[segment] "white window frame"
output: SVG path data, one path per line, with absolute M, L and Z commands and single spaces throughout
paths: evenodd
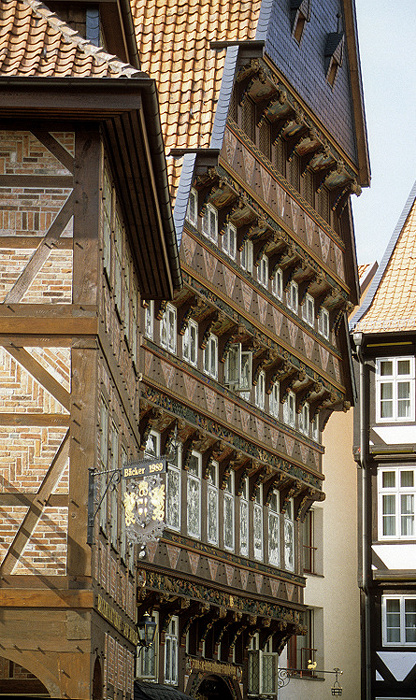
M 254 399 L 256 407 L 263 411 L 264 411 L 265 407 L 266 383 L 266 374 L 264 370 L 261 370 L 258 375 L 257 383 L 255 386 L 255 395 Z
M 207 341 L 206 346 L 204 349 L 203 363 L 204 369 L 204 373 L 216 380 L 218 379 L 218 338 L 215 334 L 210 334 Z
M 286 298 L 287 302 L 287 307 L 295 313 L 297 314 L 299 305 L 298 300 L 298 284 L 292 280 L 289 285 L 287 292 Z
M 145 309 L 144 333 L 145 337 L 149 338 L 149 339 L 153 340 L 154 330 L 154 300 L 149 300 Z
M 230 346 L 226 357 L 224 371 L 224 383 L 235 391 L 246 392 L 251 390 L 252 380 L 252 351 L 243 351 L 241 343 L 237 343 Z
M 263 561 L 264 557 L 264 530 L 263 507 L 263 484 L 260 484 L 257 490 L 253 506 L 253 548 L 254 560 Z
M 298 427 L 300 432 L 306 436 L 309 436 L 310 432 L 310 410 L 309 403 L 305 402 L 298 416 Z
M 160 345 L 165 349 L 175 354 L 177 349 L 177 308 L 170 304 L 167 305 L 160 323 Z
M 228 551 L 234 551 L 235 547 L 235 494 L 234 492 L 235 474 L 232 469 L 226 480 L 226 484 L 223 493 L 223 539 L 224 549 Z M 227 511 L 230 515 L 230 516 L 227 522 Z
M 308 293 L 305 296 L 304 301 L 302 305 L 302 317 L 305 322 L 312 327 L 314 327 L 315 317 L 315 301 L 313 297 Z
M 178 661 L 179 639 L 179 616 L 173 616 L 170 621 L 165 633 L 164 654 L 164 680 L 167 685 L 178 686 Z
M 207 541 L 214 546 L 218 546 L 219 542 L 219 490 L 218 486 L 219 470 L 219 463 L 213 460 L 210 464 L 208 469 L 207 484 Z M 210 523 L 213 523 L 213 529 L 210 531 Z M 211 519 L 211 515 L 215 516 Z
M 186 217 L 187 221 L 196 228 L 198 221 L 198 194 L 196 190 L 192 188 L 189 195 L 187 210 Z
M 318 319 L 318 332 L 327 340 L 329 340 L 330 330 L 329 312 L 326 308 L 322 307 L 319 314 Z
M 152 429 L 149 433 L 144 451 L 144 457 L 156 457 L 160 456 L 160 434 Z
M 247 477 L 244 482 L 240 499 L 240 538 L 239 543 L 240 555 L 247 557 L 249 556 L 250 537 L 249 514 L 249 480 Z
M 247 239 L 244 243 L 241 252 L 240 256 L 240 260 L 241 268 L 247 272 L 251 274 L 253 270 L 253 244 L 251 240 Z
M 277 298 L 282 301 L 283 299 L 283 272 L 281 268 L 278 268 L 275 272 L 272 278 L 272 294 Z
M 296 398 L 294 392 L 291 390 L 289 390 L 283 403 L 283 420 L 285 424 L 295 429 L 296 421 Z
M 291 499 L 287 505 L 284 516 L 284 561 L 285 569 L 292 572 L 295 570 L 295 533 L 294 510 L 294 506 L 293 499 Z
M 153 644 L 149 647 L 137 646 L 136 663 L 136 677 L 141 679 L 150 680 L 157 683 L 159 665 L 158 661 L 159 645 L 159 611 L 152 611 L 152 616 L 156 623 L 156 630 Z M 150 666 L 154 671 L 150 671 Z
M 269 504 L 268 523 L 268 561 L 270 565 L 280 567 L 280 493 L 277 489 L 273 489 Z
M 416 643 L 416 639 L 411 641 L 406 641 L 406 600 L 416 601 L 416 595 L 401 595 L 389 594 L 382 596 L 382 644 L 386 647 L 415 647 Z M 399 612 L 394 614 L 399 614 L 399 628 L 395 628 L 399 630 L 399 641 L 388 641 L 388 628 L 387 624 L 388 620 L 387 601 L 396 599 L 399 603 Z M 416 613 L 411 612 L 410 614 L 416 617 Z M 409 629 L 414 629 L 414 625 Z
M 378 467 L 378 531 L 380 540 L 411 540 L 416 539 L 416 467 L 402 465 L 395 467 Z M 413 486 L 401 486 L 402 476 L 404 472 L 409 472 L 413 473 Z M 394 486 L 383 486 L 383 475 L 388 473 L 394 475 Z M 393 522 L 394 528 L 394 533 L 390 534 L 384 534 L 384 522 L 389 519 Z M 413 525 L 411 534 L 402 534 L 405 523 L 409 521 L 413 521 Z M 409 503 L 412 503 L 412 507 L 409 507 Z
M 268 288 L 268 284 L 269 278 L 268 276 L 269 272 L 269 260 L 267 255 L 263 254 L 260 259 L 257 266 L 257 280 L 263 287 Z
M 224 233 L 222 237 L 222 249 L 230 258 L 234 260 L 236 259 L 237 241 L 237 228 L 231 223 L 227 223 L 225 227 Z
M 194 320 L 190 319 L 187 324 L 182 339 L 182 355 L 184 360 L 196 367 L 198 360 L 198 324 Z
M 212 204 L 208 203 L 205 207 L 203 212 L 202 225 L 202 231 L 203 235 L 214 243 L 218 244 L 218 211 Z
M 195 474 L 188 466 L 187 477 L 187 532 L 188 536 L 198 539 L 201 539 L 201 488 L 202 466 L 202 455 L 196 451 L 192 451 L 192 457 L 195 457 L 197 461 L 197 468 Z M 194 513 L 197 526 L 194 530 L 191 526 L 191 508 L 196 510 Z M 196 502 L 191 487 L 191 483 L 196 495 Z
M 415 358 L 411 356 L 401 356 L 399 357 L 385 357 L 376 359 L 376 419 L 377 423 L 407 423 L 415 420 Z M 401 399 L 400 394 L 400 385 L 409 383 L 409 414 L 406 416 L 399 416 L 399 412 Z M 391 416 L 382 416 L 382 403 L 388 400 L 391 401 L 392 407 Z M 381 368 L 383 363 L 392 362 L 392 373 L 389 375 L 381 375 Z M 383 387 L 391 383 L 391 399 L 383 399 L 382 395 Z M 409 373 L 403 373 L 399 374 L 399 365 L 403 362 L 409 362 Z

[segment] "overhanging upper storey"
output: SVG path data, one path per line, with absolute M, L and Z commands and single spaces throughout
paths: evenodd
M 29 129 L 48 119 L 56 123 L 93 121 L 101 125 L 108 153 L 112 161 L 140 281 L 141 293 L 148 298 L 170 298 L 181 283 L 179 259 L 171 209 L 164 152 L 155 84 L 147 75 L 122 62 L 86 40 L 37 0 L 19 0 L 13 3 L 1 2 L 0 27 L 4 49 L 0 61 L 0 87 L 1 101 L 0 114 L 5 128 L 13 122 L 13 128 Z

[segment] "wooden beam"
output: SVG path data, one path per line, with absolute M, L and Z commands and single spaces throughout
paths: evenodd
M 11 334 L 52 335 L 63 336 L 80 335 L 96 335 L 98 328 L 96 318 L 39 318 L 27 316 L 29 317 L 9 318 L 0 318 L 0 334 Z
M 9 346 L 7 350 L 14 358 L 18 362 L 56 399 L 61 405 L 69 411 L 70 409 L 70 393 L 60 385 L 58 381 L 38 362 L 33 358 L 31 354 L 21 347 L 13 346 Z
M 46 130 L 32 129 L 31 132 L 55 157 L 72 175 L 74 171 L 74 159 L 72 155 Z
M 92 608 L 94 604 L 94 592 L 90 590 L 79 590 L 75 589 L 63 590 L 35 590 L 27 589 L 20 589 L 13 590 L 5 589 L 0 589 L 0 608 L 52 608 L 73 609 Z
M 0 236 L 0 249 L 36 249 L 44 240 L 44 236 Z M 52 246 L 56 249 L 72 250 L 73 246 L 73 238 L 65 237 L 54 241 Z
M 36 500 L 30 506 L 6 554 L 0 567 L 0 574 L 12 574 L 32 535 L 42 514 L 43 508 L 57 484 L 66 466 L 69 454 L 69 430 L 68 430 L 38 491 Z
M 58 239 L 71 218 L 73 213 L 73 194 L 71 193 L 63 206 L 49 228 L 47 233 L 18 278 L 3 300 L 3 304 L 13 303 L 17 303 L 21 300 L 25 293 L 48 258 L 52 250 L 53 242 Z
M 60 414 L 52 414 L 20 413 L 6 413 L 0 412 L 0 426 L 36 426 L 43 427 L 52 426 L 69 427 L 70 419 L 70 415 Z
M 54 189 L 59 188 L 63 188 L 72 189 L 73 185 L 73 175 L 67 176 L 26 175 L 0 175 L 0 187 L 38 188 L 50 188 Z

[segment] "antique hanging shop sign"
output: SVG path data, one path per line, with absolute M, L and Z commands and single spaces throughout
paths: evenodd
M 165 513 L 165 484 L 162 480 L 160 475 L 166 471 L 166 458 L 157 458 L 152 460 L 144 460 L 123 468 L 123 476 L 126 480 L 123 502 L 126 530 L 129 540 L 141 545 L 145 545 L 149 542 L 156 541 L 161 537 L 165 525 L 164 521 Z

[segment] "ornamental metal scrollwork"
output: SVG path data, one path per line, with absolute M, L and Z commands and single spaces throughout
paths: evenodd
M 161 536 L 164 528 L 165 502 L 165 486 L 159 475 L 145 477 L 141 481 L 134 479 L 128 480 L 123 501 L 125 513 L 126 532 L 129 540 L 138 544 L 145 545 L 149 542 L 158 540 Z

